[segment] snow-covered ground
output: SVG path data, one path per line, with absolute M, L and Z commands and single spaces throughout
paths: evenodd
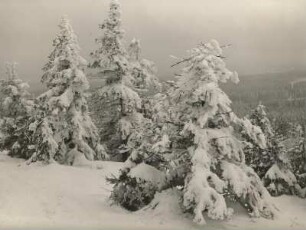
M 108 199 L 111 187 L 105 180 L 106 176 L 116 175 L 122 164 L 113 162 L 103 162 L 99 163 L 101 169 L 79 168 L 53 164 L 49 165 L 35 164 L 29 166 L 25 165 L 23 161 L 10 158 L 0 153 L 0 229 L 16 228 L 29 229 L 55 228 L 80 229 L 279 229 L 306 229 L 306 200 L 287 196 L 273 198 L 280 212 L 278 219 L 274 220 L 256 219 L 250 219 L 243 209 L 236 205 L 234 218 L 224 221 L 217 221 L 207 220 L 207 226 L 198 226 L 192 222 L 192 217 L 181 213 L 175 190 L 169 190 L 161 194 L 157 194 L 151 205 L 143 210 L 131 213 L 115 205 L 111 205 Z

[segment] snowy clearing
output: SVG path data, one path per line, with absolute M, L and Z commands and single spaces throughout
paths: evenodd
M 207 226 L 198 226 L 192 222 L 192 217 L 182 213 L 174 190 L 166 190 L 161 194 L 157 194 L 151 204 L 138 212 L 131 213 L 115 205 L 111 205 L 109 199 L 111 187 L 105 180 L 105 176 L 117 175 L 122 163 L 110 162 L 98 162 L 102 169 L 79 168 L 54 164 L 46 165 L 39 163 L 28 166 L 21 160 L 12 159 L 1 153 L 0 158 L 0 229 L 17 228 L 26 228 L 35 229 L 50 228 L 109 229 L 224 229 L 306 229 L 306 219 L 303 215 L 306 211 L 306 200 L 295 197 L 283 196 L 274 199 L 276 206 L 282 211 L 277 220 L 253 219 L 249 217 L 242 208 L 234 205 L 235 213 L 231 220 L 223 221 L 214 221 L 207 219 Z

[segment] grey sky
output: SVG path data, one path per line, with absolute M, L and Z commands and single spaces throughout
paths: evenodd
M 183 56 L 186 50 L 191 48 L 201 41 L 207 41 L 213 38 L 219 40 L 221 44 L 233 44 L 226 52 L 228 66 L 242 74 L 247 74 L 293 70 L 306 71 L 306 0 L 150 0 L 121 0 L 123 13 L 123 26 L 126 32 L 127 42 L 136 37 L 141 40 L 144 56 L 156 63 L 161 77 L 171 77 L 173 70 L 169 67 L 174 61 L 168 55 Z M 95 47 L 94 40 L 99 34 L 98 24 L 104 20 L 108 7 L 108 0 L 0 0 L 0 65 L 7 61 L 15 61 L 19 63 L 18 68 L 19 75 L 24 79 L 30 82 L 34 88 L 39 86 L 41 70 L 52 48 L 52 41 L 58 31 L 57 25 L 61 15 L 67 14 L 76 33 L 78 34 L 83 56 L 88 59 L 89 54 Z

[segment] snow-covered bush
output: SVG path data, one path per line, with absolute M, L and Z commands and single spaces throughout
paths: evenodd
M 269 218 L 273 218 L 275 211 L 269 194 L 254 170 L 245 164 L 245 157 L 243 149 L 244 142 L 239 139 L 240 134 L 235 127 L 242 129 L 252 140 L 257 142 L 261 147 L 265 147 L 265 139 L 260 129 L 254 126 L 246 119 L 239 119 L 232 111 L 230 107 L 231 101 L 219 86 L 219 82 L 226 82 L 230 80 L 238 82 L 237 74 L 228 70 L 223 60 L 222 51 L 217 41 L 213 40 L 209 43 L 203 44 L 190 51 L 189 57 L 179 62 L 186 64 L 178 81 L 177 86 L 173 93 L 173 100 L 177 107 L 177 118 L 184 125 L 180 134 L 190 141 L 184 146 L 185 154 L 189 154 L 189 161 L 185 162 L 184 175 L 175 174 L 184 178 L 183 206 L 194 214 L 194 222 L 204 225 L 203 211 L 207 211 L 209 217 L 215 219 L 224 219 L 231 215 L 232 211 L 226 204 L 224 192 L 229 191 L 240 200 L 247 204 L 253 216 L 263 216 Z M 182 156 L 181 152 L 177 151 L 177 159 Z
M 64 164 L 65 156 L 69 149 L 68 145 L 72 143 L 76 146 L 79 151 L 83 153 L 88 160 L 98 159 L 99 160 L 107 158 L 107 155 L 103 147 L 99 142 L 98 132 L 89 115 L 86 97 L 86 92 L 89 88 L 88 82 L 83 70 L 86 66 L 86 60 L 80 56 L 80 49 L 77 39 L 69 22 L 64 16 L 59 23 L 60 32 L 54 40 L 53 45 L 54 49 L 49 56 L 49 60 L 43 69 L 44 73 L 42 77 L 42 81 L 46 86 L 48 90 L 37 98 L 34 119 L 29 128 L 35 141 L 35 152 L 31 157 L 30 161 L 41 159 L 51 161 L 56 160 Z
M 23 82 L 17 75 L 16 68 L 16 63 L 12 64 L 7 64 L 7 79 L 1 81 L 1 93 L 2 99 L 0 109 L 1 107 L 1 123 L 0 128 L 2 135 L 1 145 L 1 149 L 5 149 L 9 150 L 9 155 L 17 157 L 27 157 L 26 151 L 27 149 L 26 147 L 28 143 L 26 135 L 24 131 L 25 127 L 28 125 L 30 113 L 32 108 L 32 102 L 28 98 L 29 94 L 28 90 L 29 86 L 28 84 Z
M 114 186 L 110 197 L 114 202 L 131 211 L 135 211 L 138 210 L 151 202 L 156 192 L 162 185 L 165 179 L 163 173 L 149 165 L 144 163 L 142 163 L 131 169 L 130 168 L 123 170 L 118 178 L 107 178 Z
M 264 180 L 265 185 L 270 193 L 271 195 L 276 196 L 284 194 L 295 194 L 299 195 L 300 193 L 300 189 L 301 189 L 297 182 L 297 180 L 295 176 L 290 169 L 289 169 L 285 166 L 284 166 L 280 163 L 276 163 L 271 166 L 271 167 L 267 172 L 265 175 Z

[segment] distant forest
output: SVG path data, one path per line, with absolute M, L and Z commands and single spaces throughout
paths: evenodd
M 305 124 L 306 110 L 306 93 L 305 89 L 306 85 L 306 72 L 289 72 L 287 73 L 273 73 L 248 76 L 240 76 L 240 83 L 236 85 L 232 83 L 224 84 L 222 87 L 233 102 L 233 110 L 240 115 L 245 115 L 261 101 L 268 109 L 268 114 L 274 118 L 282 119 L 293 122 L 300 122 Z

